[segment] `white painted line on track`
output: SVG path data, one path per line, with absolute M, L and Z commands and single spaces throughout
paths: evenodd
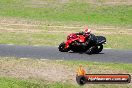
M 19 59 L 26 60 L 30 58 L 28 58 L 21 58 Z
M 0 44 L 1 45 L 5 45 L 12 46 L 16 44 Z M 31 45 L 37 47 L 43 46 L 41 45 Z M 58 48 L 60 46 L 51 46 L 54 47 Z M 108 50 L 109 49 L 113 49 L 111 48 L 103 48 Z M 28 44 L 27 46 L 29 46 Z M 49 45 L 48 47 L 50 47 Z M 25 46 L 25 45 L 24 44 L 24 46 Z
M 35 46 L 42 46 L 40 45 L 32 45 Z
M 111 48 L 103 48 L 106 49 L 113 49 Z
M 45 61 L 46 60 L 50 60 L 48 59 L 41 59 L 39 60 Z
M 10 45 L 11 46 L 16 44 L 3 44 L 6 45 Z
M 64 60 L 55 60 L 58 62 L 62 62 Z

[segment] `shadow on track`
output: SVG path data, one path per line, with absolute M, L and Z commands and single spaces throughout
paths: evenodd
M 90 54 L 85 53 L 87 52 L 75 52 L 71 51 L 67 53 L 75 53 L 82 54 L 93 55 L 98 55 L 96 53 Z M 100 54 L 105 54 L 103 53 L 97 53 Z

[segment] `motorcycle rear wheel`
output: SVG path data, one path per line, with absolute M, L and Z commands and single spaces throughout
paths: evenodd
M 103 49 L 103 45 L 101 45 L 94 47 L 90 47 L 86 52 L 86 53 L 91 55 L 92 54 L 96 54 L 100 53 Z
M 86 51 L 86 54 L 90 54 L 89 55 L 93 54 L 93 48 L 92 47 L 90 48 Z

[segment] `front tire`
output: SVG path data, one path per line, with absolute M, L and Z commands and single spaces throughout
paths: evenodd
M 100 45 L 98 48 L 98 53 L 100 53 L 103 49 L 103 45 Z
M 69 50 L 65 47 L 66 45 L 64 42 L 60 44 L 58 48 L 60 52 L 68 52 Z

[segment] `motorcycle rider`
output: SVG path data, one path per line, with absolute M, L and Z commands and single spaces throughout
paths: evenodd
M 89 43 L 89 50 L 91 50 L 95 47 L 93 46 L 96 45 L 97 41 L 97 39 L 95 35 L 91 33 L 91 28 L 90 30 L 87 26 L 85 29 L 86 30 L 75 34 L 78 35 L 84 35 L 86 37 L 86 41 L 84 45 L 87 46 Z
M 74 34 L 78 35 L 82 35 L 86 37 L 86 43 L 85 41 L 86 45 L 89 41 L 90 36 L 89 38 L 90 34 L 91 36 L 91 28 L 90 30 L 87 26 L 84 31 L 77 33 Z
M 89 28 L 87 27 L 84 29 L 86 30 L 75 34 L 78 35 L 83 35 L 87 37 L 88 37 L 91 32 L 91 29 L 87 29 Z

